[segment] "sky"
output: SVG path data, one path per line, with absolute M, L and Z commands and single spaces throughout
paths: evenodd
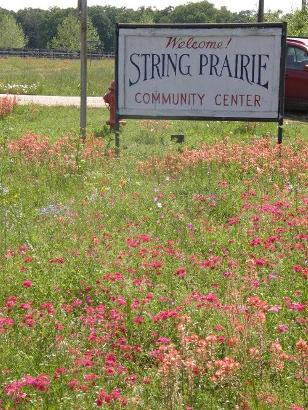
M 109 5 L 117 7 L 137 8 L 143 6 L 148 6 L 155 7 L 158 9 L 162 9 L 168 6 L 175 6 L 191 2 L 187 0 L 88 0 L 88 6 L 97 5 Z M 62 8 L 73 7 L 77 7 L 78 0 L 0 0 L 0 7 L 16 11 L 27 7 L 45 9 L 56 6 Z M 257 10 L 258 0 L 207 0 L 217 8 L 222 6 L 226 6 L 228 10 L 232 11 L 251 10 Z M 265 10 L 269 9 L 274 10 L 280 9 L 284 12 L 289 12 L 297 9 L 301 7 L 301 0 L 264 0 L 265 6 Z

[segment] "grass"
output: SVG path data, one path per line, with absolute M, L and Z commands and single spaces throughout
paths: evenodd
M 256 123 L 209 121 L 157 121 L 151 120 L 137 121 L 129 120 L 122 130 L 122 141 L 123 147 L 131 148 L 137 146 L 143 150 L 149 151 L 158 144 L 160 148 L 169 144 L 171 135 L 184 133 L 187 147 L 192 147 L 202 142 L 212 142 L 222 137 L 228 136 L 236 141 L 243 140 L 250 140 L 252 135 L 259 137 L 270 134 L 275 140 L 276 124 L 268 123 Z M 32 132 L 47 135 L 53 140 L 68 133 L 79 134 L 79 119 L 80 113 L 79 108 L 71 107 L 44 107 L 33 105 L 28 106 L 18 106 L 15 110 L 13 115 L 4 119 L 0 123 L 0 132 L 10 139 L 18 138 L 27 132 Z M 107 109 L 88 109 L 87 122 L 88 132 L 100 135 L 105 133 L 105 125 L 109 115 Z M 308 123 L 286 120 L 284 128 L 284 142 L 293 141 L 307 137 L 308 132 Z
M 53 95 L 74 96 L 80 94 L 80 64 L 79 60 L 44 59 L 10 57 L 8 58 L 1 58 L 0 81 L 0 93 L 25 94 Z M 88 62 L 88 96 L 100 96 L 104 95 L 108 88 L 110 82 L 114 77 L 114 61 L 109 59 L 99 61 L 95 60 Z
M 176 409 L 221 410 L 248 409 L 300 410 L 306 407 L 304 362 L 307 349 L 305 338 L 305 219 L 305 164 L 307 160 L 307 125 L 292 123 L 285 125 L 285 141 L 281 149 L 275 148 L 276 130 L 273 124 L 250 123 L 128 121 L 121 134 L 121 155 L 115 158 L 111 137 L 104 125 L 108 112 L 97 109 L 89 110 L 88 140 L 85 145 L 80 144 L 78 110 L 59 107 L 22 106 L 0 121 L 0 306 L 0 407 L 30 409 L 90 409 L 100 407 L 139 409 Z M 185 133 L 185 145 L 170 142 L 170 134 Z

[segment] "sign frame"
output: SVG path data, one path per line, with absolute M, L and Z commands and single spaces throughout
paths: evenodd
M 266 122 L 278 122 L 279 126 L 282 126 L 284 114 L 284 98 L 285 64 L 286 47 L 287 27 L 287 23 L 283 22 L 284 23 L 245 23 L 237 24 L 233 23 L 225 24 L 205 24 L 201 23 L 191 24 L 136 24 L 116 23 L 116 42 L 115 65 L 115 75 L 116 105 L 116 113 L 118 120 L 127 118 L 136 119 L 179 120 L 192 120 L 201 121 L 205 120 L 214 121 L 243 121 Z M 122 62 L 119 62 L 119 34 L 121 29 L 141 29 L 139 28 L 158 29 L 181 29 L 185 30 L 190 29 L 228 29 L 251 28 L 281 28 L 281 50 L 279 74 L 280 72 L 278 95 L 278 105 L 277 116 L 273 117 L 256 117 L 247 116 L 241 117 L 223 116 L 210 116 L 206 115 L 202 116 L 188 115 L 166 115 L 162 116 L 160 115 L 142 114 L 138 115 L 134 114 L 121 114 L 119 108 L 119 66 Z

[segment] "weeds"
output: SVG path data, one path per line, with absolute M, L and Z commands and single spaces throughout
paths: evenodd
M 305 340 L 306 316 L 305 283 L 307 278 L 306 253 L 306 222 L 305 165 L 307 161 L 307 141 L 284 143 L 280 157 L 275 144 L 266 132 L 262 138 L 247 135 L 220 140 L 224 125 L 216 124 L 213 133 L 202 137 L 203 124 L 193 129 L 202 136 L 194 140 L 189 127 L 183 130 L 188 141 L 180 153 L 172 142 L 161 144 L 160 135 L 185 125 L 170 122 L 165 130 L 165 124 L 128 122 L 122 132 L 123 148 L 119 157 L 107 148 L 109 135 L 89 136 L 85 145 L 80 144 L 78 135 L 67 131 L 57 137 L 39 131 L 42 119 L 30 129 L 28 112 L 17 109 L 10 121 L 13 130 L 6 132 L 0 151 L 1 168 L 0 191 L 1 223 L 0 246 L 1 286 L 0 301 L 0 407 L 25 409 L 42 408 L 89 409 L 96 408 L 226 410 L 272 409 L 277 410 L 303 410 L 306 405 L 307 344 Z M 45 110 L 60 122 L 62 111 Z M 75 111 L 66 109 L 63 121 L 69 122 Z M 264 132 L 263 124 L 253 129 L 254 134 Z M 15 129 L 14 117 L 19 115 L 20 124 Z M 41 109 L 36 108 L 34 115 L 42 115 Z M 147 140 L 142 140 L 143 131 L 148 133 Z

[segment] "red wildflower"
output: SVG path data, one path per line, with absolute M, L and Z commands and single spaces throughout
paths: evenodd
M 27 280 L 23 282 L 23 287 L 25 288 L 29 288 L 33 286 L 33 282 L 31 280 Z
M 14 320 L 9 317 L 0 317 L 0 334 L 4 332 L 6 327 L 12 327 L 14 324 Z
M 14 95 L 14 97 L 5 96 L 0 98 L 0 119 L 1 119 L 11 114 L 18 102 L 17 103 L 17 99 Z
M 63 257 L 59 257 L 57 258 L 53 258 L 49 259 L 49 263 L 58 264 L 63 264 L 65 260 L 64 259 Z
M 284 324 L 279 324 L 277 327 L 277 331 L 280 333 L 284 333 L 288 332 L 288 325 Z
M 153 317 L 153 321 L 156 322 L 164 320 L 171 318 L 176 318 L 180 315 L 177 314 L 179 313 L 174 310 L 165 310 L 160 312 Z
M 185 268 L 183 267 L 179 268 L 176 270 L 176 275 L 182 278 L 183 277 L 187 274 L 185 273 L 187 273 Z

